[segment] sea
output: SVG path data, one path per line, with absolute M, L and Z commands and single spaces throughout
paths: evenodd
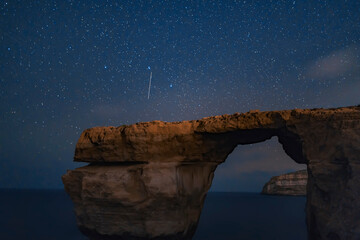
M 254 193 L 226 192 L 209 192 L 206 198 L 199 224 L 193 240 L 259 240 L 263 239 L 270 240 L 307 240 L 307 235 L 305 219 L 305 209 L 306 197 L 282 196 L 271 196 Z M 40 240 L 83 240 L 88 239 L 77 229 L 72 201 L 64 190 L 36 190 L 2 189 L 0 193 L 0 240 L 25 240 L 29 239 Z

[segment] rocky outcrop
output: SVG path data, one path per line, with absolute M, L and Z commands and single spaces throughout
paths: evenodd
M 126 239 L 149 238 L 156 238 L 190 239 L 195 231 L 207 190 L 210 186 L 216 164 L 212 163 L 207 164 L 201 163 L 188 165 L 172 162 L 168 163 L 146 163 L 123 165 L 112 164 L 108 165 L 91 165 L 68 172 L 64 177 L 67 191 L 75 202 L 75 209 L 79 225 L 84 232 L 92 238 L 97 235 L 121 236 Z
M 275 195 L 280 195 L 301 196 L 305 196 L 306 194 L 307 178 L 308 178 L 307 174 L 307 170 L 301 170 L 294 172 L 285 174 L 278 176 L 272 177 L 264 186 L 262 190 L 262 194 Z
M 210 186 L 216 166 L 224 161 L 237 145 L 261 142 L 276 136 L 286 152 L 295 162 L 307 164 L 308 176 L 306 209 L 309 239 L 360 239 L 360 233 L 360 148 L 360 107 L 346 107 L 348 108 L 274 111 L 266 112 L 253 111 L 243 114 L 226 115 L 204 118 L 200 120 L 168 123 L 159 121 L 149 122 L 117 127 L 98 127 L 85 130 L 78 141 L 74 157 L 75 161 L 90 162 L 88 166 L 69 171 L 62 177 L 65 188 L 74 202 L 78 225 L 85 232 L 93 238 L 115 237 L 129 239 L 190 239 L 195 230 L 206 194 Z

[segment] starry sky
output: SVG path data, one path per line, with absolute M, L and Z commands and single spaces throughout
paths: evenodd
M 198 119 L 207 116 L 245 112 L 252 109 L 273 110 L 358 105 L 360 100 L 360 1 L 349 1 L 133 1 L 106 1 L 82 0 L 36 1 L 0 1 L 0 188 L 63 188 L 60 177 L 66 170 L 85 165 L 72 162 L 76 141 L 84 129 L 95 126 L 115 126 L 153 120 L 174 121 Z M 238 147 L 216 173 L 212 191 L 261 191 L 262 184 L 272 175 L 305 167 L 295 164 L 284 152 L 275 138 L 263 143 Z M 152 73 L 151 92 L 148 100 L 149 74 Z

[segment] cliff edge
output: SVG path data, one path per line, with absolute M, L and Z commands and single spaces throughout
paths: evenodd
M 306 191 L 307 181 L 308 177 L 307 170 L 298 170 L 300 171 L 293 172 L 272 177 L 264 186 L 262 190 L 262 194 L 275 195 L 279 195 L 300 196 L 304 196 L 306 195 Z

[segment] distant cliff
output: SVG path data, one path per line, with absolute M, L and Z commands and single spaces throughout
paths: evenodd
M 263 194 L 278 195 L 290 195 L 297 196 L 306 195 L 306 189 L 307 181 L 308 177 L 307 170 L 302 170 L 298 171 L 273 177 L 270 180 L 270 181 L 265 184 L 262 191 Z

